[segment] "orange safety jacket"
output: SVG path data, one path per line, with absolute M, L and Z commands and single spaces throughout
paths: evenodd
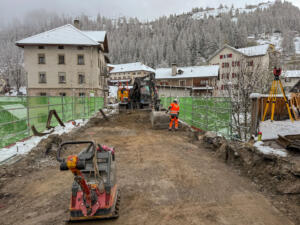
M 179 105 L 175 103 L 171 103 L 170 107 L 169 108 L 171 116 L 172 115 L 178 115 L 180 109 Z

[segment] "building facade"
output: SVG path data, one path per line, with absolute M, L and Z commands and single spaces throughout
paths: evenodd
M 193 96 L 212 96 L 218 77 L 219 70 L 219 66 L 204 66 L 182 67 L 178 67 L 174 63 L 171 68 L 160 68 L 156 69 L 156 85 L 161 86 L 167 86 L 175 88 L 176 87 L 185 87 L 190 88 Z
M 300 81 L 300 70 L 287 70 L 282 73 L 282 82 L 285 92 L 290 92 L 293 87 Z
M 108 64 L 109 76 L 109 84 L 112 85 L 117 85 L 121 84 L 126 85 L 126 84 L 131 85 L 134 83 L 134 79 L 137 77 L 143 77 L 155 72 L 155 70 L 139 62 L 135 62 L 137 63 L 120 64 L 116 65 Z
M 105 53 L 108 53 L 108 49 L 106 32 L 102 31 L 82 31 L 70 24 L 42 33 L 32 36 L 16 42 L 16 45 L 24 49 L 24 66 L 27 76 L 27 92 L 29 96 L 106 96 L 108 91 L 107 82 L 108 75 L 107 70 Z
M 273 46 L 268 44 L 266 45 L 262 45 L 245 48 L 237 49 L 228 45 L 226 45 L 215 53 L 209 60 L 210 65 L 220 65 L 220 71 L 219 76 L 216 83 L 216 87 L 214 90 L 214 96 L 229 96 L 231 92 L 244 87 L 240 87 L 242 82 L 243 86 L 251 82 L 251 79 L 270 80 L 270 72 L 273 68 L 273 64 L 272 57 L 277 58 L 273 55 L 277 52 L 275 52 Z M 262 90 L 264 85 L 257 85 L 257 91 L 261 93 L 266 90 Z

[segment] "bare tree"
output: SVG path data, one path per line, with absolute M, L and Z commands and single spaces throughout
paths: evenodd
M 269 66 L 265 64 L 263 57 L 249 57 L 243 56 L 237 61 L 233 61 L 231 65 L 226 72 L 227 78 L 231 77 L 225 86 L 226 91 L 224 94 L 231 97 L 232 101 L 232 109 L 233 113 L 232 117 L 234 126 L 232 131 L 238 134 L 239 138 L 247 139 L 247 135 L 249 134 L 248 129 L 250 126 L 251 99 L 250 98 L 251 93 L 264 93 L 268 91 L 269 84 L 271 83 L 271 76 Z
M 19 93 L 20 87 L 25 85 L 25 72 L 23 66 L 23 55 L 22 51 L 12 44 L 8 44 L 4 45 L 1 45 L 2 51 L 3 51 L 1 59 L 2 70 L 3 76 L 5 79 L 9 81 L 10 86 L 15 86 L 17 92 Z

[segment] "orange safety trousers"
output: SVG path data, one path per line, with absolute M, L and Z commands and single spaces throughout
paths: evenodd
M 175 124 L 175 129 L 178 129 L 178 116 L 176 115 L 170 115 L 170 118 L 169 129 L 172 129 L 173 125 L 174 122 Z

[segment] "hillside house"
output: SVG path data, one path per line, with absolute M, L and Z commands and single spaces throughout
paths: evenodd
M 16 45 L 24 49 L 24 60 L 25 70 L 27 74 L 28 86 L 28 96 L 106 96 L 108 91 L 107 82 L 107 73 L 106 62 L 108 58 L 103 55 L 109 51 L 107 39 L 107 35 L 105 31 L 83 31 L 70 24 L 69 24 L 32 36 L 16 42 Z M 78 27 L 80 21 L 75 21 L 75 25 Z
M 137 63 L 119 64 L 116 65 L 108 64 L 109 76 L 109 84 L 112 85 L 116 85 L 120 84 L 127 85 L 125 84 L 131 85 L 134 83 L 134 79 L 137 77 L 143 77 L 155 72 L 155 70 L 145 65 L 140 62 L 135 62 Z
M 271 76 L 270 71 L 272 70 L 274 61 L 273 58 L 277 57 L 277 53 L 272 45 L 267 44 L 263 45 L 237 49 L 228 45 L 225 45 L 209 58 L 209 65 L 220 65 L 220 72 L 219 78 L 216 83 L 216 86 L 214 96 L 229 96 L 230 92 L 230 88 L 236 90 L 243 87 L 239 87 L 239 81 L 243 78 L 240 76 L 248 76 L 250 80 L 252 79 L 269 80 Z M 261 86 L 256 88 L 258 92 L 265 92 L 261 89 L 265 88 Z M 245 78 L 244 84 L 247 80 Z
M 155 70 L 156 76 L 156 85 L 162 86 L 181 87 L 189 87 L 192 91 L 192 95 L 197 96 L 212 96 L 218 77 L 219 70 L 219 66 L 204 66 L 182 67 L 178 67 L 174 63 L 171 68 L 159 68 Z

